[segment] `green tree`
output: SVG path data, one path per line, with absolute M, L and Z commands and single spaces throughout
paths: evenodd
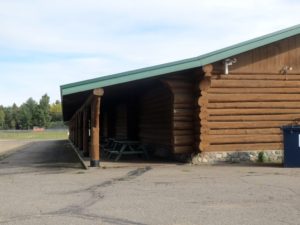
M 36 102 L 31 98 L 29 98 L 26 102 L 22 104 L 19 110 L 19 117 L 20 125 L 21 129 L 30 129 L 34 126 L 37 126 L 38 124 L 39 118 L 38 118 L 39 116 L 37 112 L 38 110 L 38 106 Z
M 4 107 L 2 106 L 0 106 L 0 129 L 4 129 L 5 121 L 5 116 Z
M 23 129 L 29 129 L 31 125 L 31 122 L 32 116 L 29 111 L 25 103 L 20 106 L 19 116 L 20 120 L 20 128 Z
M 15 129 L 15 121 L 13 120 L 13 116 L 12 107 L 5 107 L 4 110 L 5 117 L 4 122 L 4 127 L 2 128 L 7 129 Z
M 46 94 L 42 96 L 39 102 L 38 108 L 36 112 L 37 116 L 36 114 L 38 120 L 38 124 L 37 125 L 41 127 L 48 127 L 51 119 L 50 112 L 50 107 L 49 103 L 50 101 L 50 97 Z
M 11 110 L 11 114 L 12 118 L 11 124 L 13 128 L 14 129 L 18 129 L 19 127 L 19 110 L 18 106 L 14 103 L 12 106 Z
M 50 100 L 49 96 L 46 94 L 43 95 L 38 103 L 32 98 L 30 98 L 24 103 L 19 107 L 14 103 L 11 107 L 4 107 L 0 106 L 0 129 L 31 129 L 35 126 L 44 127 L 48 127 L 50 123 L 51 119 L 50 110 L 50 103 L 49 105 Z M 55 116 L 59 117 L 59 113 L 59 109 L 56 109 L 55 112 L 58 112 Z M 60 107 L 60 102 L 56 102 L 57 106 Z M 60 112 L 61 114 L 61 107 Z
M 62 121 L 62 107 L 60 101 L 57 100 L 56 102 L 50 105 L 50 111 L 51 121 L 54 122 L 58 121 Z

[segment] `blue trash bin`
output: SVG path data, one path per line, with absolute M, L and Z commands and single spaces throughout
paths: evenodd
M 284 126 L 283 128 L 282 126 L 284 141 L 284 167 L 300 167 L 300 126 Z

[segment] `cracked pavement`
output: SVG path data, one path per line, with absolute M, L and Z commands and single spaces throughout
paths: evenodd
M 208 166 L 200 166 L 180 165 L 170 163 L 152 164 L 131 163 L 118 167 L 92 168 L 88 170 L 82 170 L 67 141 L 44 141 L 33 142 L 5 157 L 0 159 L 0 224 L 19 224 L 23 225 L 46 224 L 100 224 L 137 225 L 156 224 L 176 225 L 203 224 L 207 225 L 262 224 L 271 225 L 300 224 L 300 169 L 294 169 L 275 167 L 242 166 L 238 165 Z

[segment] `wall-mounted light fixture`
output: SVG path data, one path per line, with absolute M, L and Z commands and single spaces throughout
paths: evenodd
M 235 58 L 227 58 L 226 60 L 225 58 L 224 65 L 224 74 L 227 74 L 225 75 L 229 74 L 229 66 L 230 66 L 237 62 L 237 59 Z
M 291 71 L 294 69 L 290 66 L 286 65 L 285 66 L 284 65 L 280 71 L 281 74 L 285 75 L 289 72 L 287 71 Z

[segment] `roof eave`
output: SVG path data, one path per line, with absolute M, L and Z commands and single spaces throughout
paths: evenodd
M 97 79 L 89 80 L 89 82 L 80 82 L 64 85 L 61 86 L 61 90 L 62 96 L 93 89 L 98 88 L 119 84 L 142 79 L 148 78 L 170 73 L 189 69 L 199 67 L 201 66 L 199 59 L 195 58 L 188 60 L 183 61 L 185 62 L 175 63 L 166 66 L 162 65 L 154 69 L 149 69 L 129 71 L 129 72 L 117 74 L 109 76 L 101 77 Z
M 125 72 L 84 81 L 67 84 L 61 86 L 61 94 L 62 96 L 84 91 L 91 90 L 91 89 L 104 87 L 122 83 L 148 78 L 179 71 L 200 67 L 204 65 L 216 62 L 236 55 L 283 39 L 296 35 L 300 33 L 300 24 L 292 27 L 266 35 L 250 40 L 231 46 L 206 54 L 197 57 L 174 62 L 141 69 Z

